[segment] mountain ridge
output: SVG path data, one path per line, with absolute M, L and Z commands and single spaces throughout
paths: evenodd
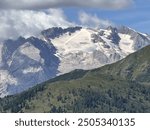
M 20 37 L 16 40 L 7 40 L 2 44 L 0 46 L 0 93 L 1 97 L 14 94 L 19 93 L 35 85 L 62 74 L 67 73 L 73 70 L 78 69 L 83 69 L 88 70 L 100 67 L 109 64 L 116 62 L 121 59 L 134 52 L 150 44 L 149 36 L 145 34 L 141 34 L 131 29 L 126 27 L 121 27 L 124 29 L 113 28 L 115 27 L 109 27 L 106 29 L 99 29 L 97 30 L 88 28 L 78 27 L 71 27 L 66 29 L 55 27 L 41 32 L 41 36 L 37 37 L 33 37 L 27 38 Z

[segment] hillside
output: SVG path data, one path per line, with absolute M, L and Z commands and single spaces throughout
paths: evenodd
M 148 46 L 141 50 L 140 50 L 137 52 L 128 56 L 128 57 L 116 63 L 109 65 L 107 65 L 99 69 L 92 70 L 91 73 L 100 74 L 112 75 L 121 77 L 126 80 L 130 80 L 143 83 L 150 83 L 150 56 L 149 58 L 150 52 L 150 46 Z
M 103 67 L 89 71 L 80 70 L 76 70 L 70 73 L 57 77 L 37 86 L 36 86 L 29 90 L 20 94 L 13 96 L 6 97 L 0 100 L 0 111 L 3 112 L 138 112 L 142 113 L 143 112 L 150 112 L 150 66 L 150 46 L 147 46 L 139 51 L 128 56 L 124 59 L 113 64 L 107 65 Z

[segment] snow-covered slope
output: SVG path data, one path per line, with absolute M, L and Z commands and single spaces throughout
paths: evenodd
M 129 28 L 125 27 L 116 28 L 110 27 L 106 29 L 95 29 L 76 27 L 71 27 L 66 29 L 58 28 L 51 28 L 47 30 L 42 31 L 40 36 L 38 38 L 34 37 L 31 37 L 27 39 L 21 37 L 16 40 L 8 40 L 0 44 L 0 97 L 13 94 L 19 93 L 37 84 L 45 81 L 58 75 L 71 71 L 75 69 L 91 69 L 115 62 L 119 60 L 149 44 L 150 44 L 150 37 L 145 34 L 139 33 Z
M 120 48 L 116 45 L 114 44 L 109 40 L 104 37 L 101 38 L 98 34 L 98 32 L 94 30 L 90 29 L 84 29 L 84 28 L 71 35 L 65 34 L 60 37 L 51 40 L 51 41 L 56 48 L 57 50 L 56 56 L 57 55 L 61 61 L 58 70 L 62 73 L 68 72 L 74 69 L 90 69 L 102 66 L 103 65 L 117 61 L 120 57 L 124 57 L 126 55 L 120 51 Z

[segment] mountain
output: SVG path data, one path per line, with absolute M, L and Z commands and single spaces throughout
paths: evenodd
M 134 112 L 143 113 L 150 112 L 150 56 L 149 58 L 150 52 L 150 45 L 140 50 L 115 63 L 91 70 L 76 70 L 66 74 L 62 75 L 36 86 L 29 90 L 17 95 L 11 96 L 6 97 L 0 100 L 0 111 L 3 112 L 53 112 L 51 113 L 58 112 L 111 112 Z
M 47 44 L 47 43 L 37 38 L 32 37 L 27 39 L 21 37 L 15 41 L 11 40 L 7 40 L 2 46 L 1 53 L 2 53 L 1 58 L 2 59 L 0 69 L 0 78 L 1 76 L 0 83 L 0 89 L 1 97 L 5 96 L 6 95 L 11 95 L 15 93 L 18 93 L 25 90 L 33 85 L 40 83 L 56 76 L 58 72 L 57 67 L 60 61 L 59 61 L 58 57 L 55 56 L 56 51 L 55 47 L 51 44 Z
M 60 75 L 67 73 L 76 69 L 82 69 L 87 70 L 97 68 L 109 64 L 116 62 L 124 58 L 128 55 L 150 44 L 150 39 L 149 35 L 140 33 L 127 27 L 123 27 L 115 28 L 111 26 L 105 29 L 95 29 L 79 27 L 70 27 L 64 29 L 60 27 L 54 27 L 47 30 L 42 31 L 40 37 L 32 37 L 26 38 L 20 37 L 16 40 L 7 40 L 0 44 L 0 97 L 16 94 L 26 90 L 38 84 Z

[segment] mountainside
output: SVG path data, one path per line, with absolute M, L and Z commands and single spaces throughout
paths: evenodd
M 0 97 L 3 97 L 7 95 L 12 95 L 26 90 L 31 87 L 62 74 L 67 73 L 73 70 L 78 69 L 82 69 L 87 70 L 97 68 L 109 64 L 113 63 L 124 58 L 128 55 L 150 44 L 150 38 L 147 34 L 142 34 L 131 29 L 126 27 L 121 27 L 117 28 L 109 27 L 106 29 L 94 29 L 78 27 L 72 27 L 64 29 L 55 27 L 47 30 L 42 31 L 40 37 L 35 37 L 25 38 L 21 37 L 16 40 L 7 40 L 0 44 Z M 130 70 L 123 70 L 128 74 Z M 142 70 L 147 71 L 148 70 Z M 133 77 L 134 80 L 134 74 Z
M 120 61 L 111 65 L 112 66 L 107 65 L 102 68 L 103 69 L 99 69 L 93 70 L 97 73 L 112 75 L 118 76 L 121 77 L 126 80 L 130 80 L 139 82 L 144 83 L 150 83 L 150 59 L 149 55 L 150 51 L 150 46 L 148 46 L 143 49 L 138 51 L 133 55 L 134 54 L 130 54 L 127 58 L 123 59 Z
M 6 95 L 11 95 L 15 93 L 18 93 L 25 90 L 33 85 L 40 83 L 56 76 L 58 72 L 57 67 L 60 61 L 59 61 L 58 57 L 55 56 L 56 51 L 55 47 L 51 44 L 47 44 L 47 43 L 37 38 L 32 37 L 28 39 L 25 39 L 21 37 L 18 40 L 14 41 L 10 40 L 6 41 L 5 42 L 2 46 L 1 53 L 2 53 L 1 58 L 0 75 L 0 91 L 1 97 L 5 96 Z
M 0 111 L 3 112 L 150 112 L 150 56 L 149 58 L 150 52 L 150 46 L 148 46 L 128 56 L 124 59 L 115 63 L 97 69 L 91 70 L 76 70 L 64 75 L 57 77 L 39 85 L 27 91 L 17 95 L 4 98 L 0 100 Z

